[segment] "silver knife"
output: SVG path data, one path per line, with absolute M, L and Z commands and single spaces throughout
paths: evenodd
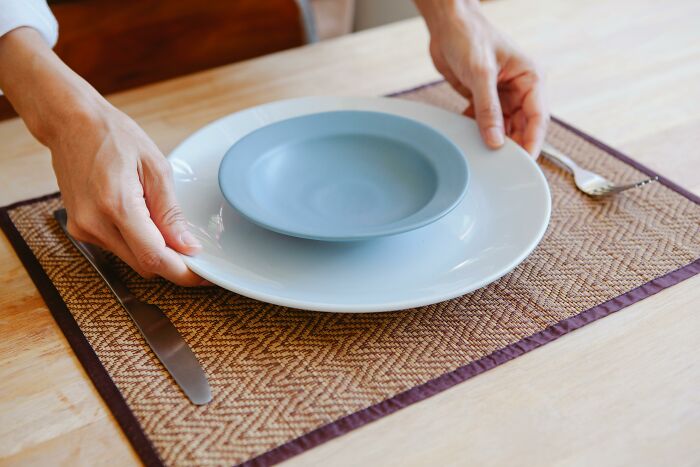
M 54 216 L 66 235 L 102 277 L 131 318 L 153 351 L 192 403 L 199 405 L 207 404 L 212 398 L 211 390 L 201 365 L 192 351 L 172 323 L 159 307 L 138 300 L 126 286 L 112 267 L 101 249 L 91 244 L 76 240 L 67 232 L 67 213 L 65 209 L 54 211 Z

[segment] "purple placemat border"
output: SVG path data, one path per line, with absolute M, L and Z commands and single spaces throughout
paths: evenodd
M 163 462 L 114 382 L 80 328 L 55 287 L 10 218 L 9 211 L 22 206 L 60 197 L 60 192 L 14 203 L 0 209 L 0 227 L 4 232 L 41 295 L 56 322 L 61 329 L 74 352 L 102 398 L 106 402 L 125 435 L 144 464 L 148 466 L 164 466 Z
M 473 362 L 376 404 L 330 423 L 288 442 L 242 464 L 244 466 L 268 465 L 278 463 L 371 422 L 439 393 L 471 378 L 555 340 L 568 333 L 609 315 L 695 275 L 700 273 L 700 258 L 688 265 L 653 280 L 628 292 L 572 317 L 561 321 L 545 329 Z
M 649 168 L 617 150 L 596 139 L 592 136 L 585 133 L 568 123 L 556 117 L 550 119 L 588 142 L 620 160 L 642 172 L 650 177 L 658 177 L 658 182 L 687 198 L 697 204 L 700 204 L 700 197 L 692 193 L 666 178 Z
M 249 466 L 269 465 L 278 463 L 355 429 L 443 391 L 599 319 L 609 315 L 700 273 L 700 258 L 690 264 L 652 280 L 619 296 L 562 321 L 480 359 L 369 407 L 327 424 L 249 460 L 240 465 Z M 101 396 L 110 408 L 120 426 L 145 465 L 164 466 L 156 450 L 81 330 L 54 286 L 9 217 L 9 211 L 21 206 L 58 197 L 59 192 L 15 203 L 0 209 L 0 225 L 43 298 L 57 323 Z M 700 198 L 625 155 L 555 117 L 551 119 L 604 151 L 650 176 L 659 176 L 659 182 L 699 205 Z M 441 80 L 389 95 L 397 96 L 442 83 Z

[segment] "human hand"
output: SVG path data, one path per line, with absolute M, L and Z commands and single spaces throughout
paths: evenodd
M 189 231 L 174 194 L 170 165 L 157 147 L 139 126 L 130 118 L 110 105 L 101 104 L 95 114 L 75 116 L 73 121 L 66 124 L 61 137 L 49 143 L 53 165 L 68 215 L 68 231 L 77 239 L 95 244 L 116 254 L 144 278 L 160 276 L 180 285 L 191 286 L 205 283 L 200 277 L 191 272 L 177 253 L 194 254 L 202 247 Z
M 190 234 L 174 194 L 170 165 L 155 144 L 133 120 L 114 107 L 56 57 L 37 32 L 29 28 L 21 28 L 0 37 L 0 85 L 34 135 L 51 150 L 53 165 L 68 215 L 68 231 L 78 240 L 90 242 L 113 252 L 144 277 L 160 276 L 180 285 L 191 286 L 206 283 L 189 269 L 177 252 L 195 254 L 201 247 L 195 238 Z
M 436 68 L 454 88 L 471 103 L 464 114 L 476 119 L 483 139 L 490 148 L 498 148 L 504 143 L 504 134 L 510 137 L 532 155 L 537 157 L 544 139 L 549 116 L 544 91 L 543 79 L 535 64 L 493 27 L 482 14 L 477 0 L 416 0 L 417 5 L 425 19 L 431 34 L 430 52 Z

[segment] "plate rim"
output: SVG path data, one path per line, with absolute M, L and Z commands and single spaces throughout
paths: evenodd
M 475 291 L 495 281 L 511 272 L 527 258 L 542 241 L 550 222 L 552 204 L 550 187 L 536 160 L 510 138 L 506 138 L 505 144 L 523 157 L 534 171 L 538 180 L 546 195 L 545 200 L 543 221 L 526 248 L 504 268 L 472 283 L 467 287 L 457 287 L 442 293 L 429 295 L 422 299 L 393 300 L 389 303 L 356 305 L 304 300 L 282 297 L 271 293 L 259 292 L 254 289 L 234 283 L 228 279 L 212 278 L 205 268 L 200 268 L 195 257 L 181 254 L 188 267 L 194 272 L 220 286 L 243 296 L 271 304 L 304 310 L 324 312 L 359 313 L 388 312 L 416 308 L 446 301 Z M 324 96 L 309 96 L 290 98 L 261 104 L 239 110 L 210 121 L 186 137 L 168 154 L 167 159 L 172 162 L 174 154 L 184 145 L 208 129 L 237 114 L 244 112 L 262 112 L 271 106 L 292 105 L 315 100 L 341 101 L 354 100 L 359 103 L 373 101 L 379 104 L 394 101 L 396 97 L 367 97 L 326 95 Z M 436 108 L 448 112 L 447 110 L 421 102 L 411 101 L 403 101 L 416 106 L 432 109 Z

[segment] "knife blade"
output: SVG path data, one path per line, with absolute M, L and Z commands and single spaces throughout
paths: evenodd
M 159 307 L 139 300 L 127 287 L 110 264 L 102 250 L 97 246 L 77 240 L 70 235 L 67 229 L 67 213 L 65 209 L 54 211 L 54 216 L 68 238 L 98 272 L 135 324 L 152 350 L 192 403 L 202 405 L 211 401 L 212 397 L 211 390 L 201 364 L 175 327 Z

